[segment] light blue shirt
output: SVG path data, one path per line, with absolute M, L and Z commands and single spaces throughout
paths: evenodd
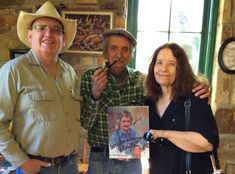
M 0 71 L 0 152 L 13 166 L 18 167 L 30 159 L 26 154 L 39 155 L 45 157 L 56 157 L 69 154 L 78 150 L 80 125 L 80 101 L 78 81 L 75 73 L 73 69 L 70 65 L 59 59 L 57 65 L 57 73 L 56 80 L 52 77 L 38 60 L 31 50 L 26 54 L 16 58 L 4 64 Z M 12 133 L 9 129 L 9 126 L 12 121 Z
M 129 158 L 133 158 L 133 151 L 134 147 L 138 146 L 143 149 L 146 143 L 142 137 L 143 136 L 138 136 L 133 128 L 129 128 L 128 130 L 129 131 L 125 133 L 122 129 L 118 129 L 111 134 L 109 145 L 110 155 L 111 158 L 122 158 L 120 157 Z

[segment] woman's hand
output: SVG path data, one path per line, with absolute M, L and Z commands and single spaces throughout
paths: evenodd
M 180 148 L 185 151 L 192 152 L 203 152 L 212 151 L 213 147 L 211 143 L 209 143 L 207 139 L 206 139 L 200 134 L 196 132 L 188 131 L 183 131 L 165 130 L 155 130 L 151 129 L 150 132 L 153 134 L 154 138 L 154 139 L 159 138 L 161 137 L 166 139 L 174 144 Z

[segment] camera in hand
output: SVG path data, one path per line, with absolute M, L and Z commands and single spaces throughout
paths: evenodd
M 144 133 L 143 137 L 146 141 L 155 142 L 154 139 L 154 138 L 153 134 L 149 131 L 145 133 Z

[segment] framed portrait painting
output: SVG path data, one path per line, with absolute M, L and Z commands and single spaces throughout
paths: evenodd
M 100 11 L 96 12 L 92 11 L 71 11 L 65 10 L 61 12 L 62 17 L 72 19 L 76 19 L 77 21 L 77 32 L 74 40 L 71 47 L 68 50 L 68 52 L 88 53 L 95 54 L 101 54 L 102 52 L 102 47 L 103 35 L 104 31 L 108 30 L 113 28 L 113 17 L 114 13 L 109 11 Z

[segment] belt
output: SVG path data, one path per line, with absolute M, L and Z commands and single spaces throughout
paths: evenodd
M 49 163 L 51 163 L 52 167 L 54 165 L 56 165 L 66 162 L 71 159 L 77 157 L 77 153 L 71 153 L 70 155 L 66 156 L 61 156 L 52 158 L 39 156 L 32 155 L 28 154 L 28 155 L 31 159 L 35 159 L 43 161 Z
M 104 152 L 108 153 L 109 152 L 109 148 L 107 147 L 102 147 L 92 146 L 90 149 L 91 152 Z

